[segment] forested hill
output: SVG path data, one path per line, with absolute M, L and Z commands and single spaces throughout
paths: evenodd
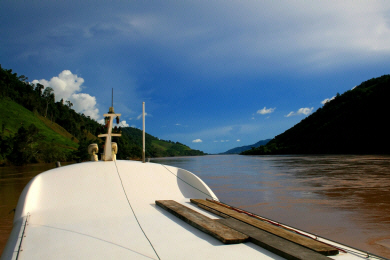
M 91 143 L 98 143 L 101 149 L 103 141 L 96 136 L 104 131 L 103 126 L 88 116 L 76 112 L 72 109 L 73 103 L 62 100 L 55 103 L 55 92 L 49 87 L 45 88 L 40 84 L 32 85 L 24 75 L 19 76 L 10 69 L 5 69 L 0 66 L 0 165 L 9 164 L 22 164 L 38 162 L 70 161 L 75 160 L 88 160 L 87 146 Z M 147 134 L 146 139 L 146 157 L 204 155 L 202 151 L 194 150 L 178 142 L 164 141 Z M 119 150 L 117 158 L 122 159 L 140 159 L 142 155 L 142 131 L 130 127 L 122 129 L 122 137 L 117 139 Z
M 266 145 L 271 139 L 265 139 L 267 140 L 262 140 L 257 142 L 257 143 L 250 145 L 243 146 L 239 147 L 233 148 L 221 154 L 238 154 L 249 149 L 256 148 L 262 145 Z
M 315 112 L 290 129 L 272 139 L 267 145 L 254 149 L 249 150 L 242 153 L 246 155 L 269 154 L 390 154 L 390 129 L 388 120 L 390 112 L 389 99 L 390 101 L 390 75 L 385 75 L 380 77 L 371 79 L 362 83 L 353 89 L 348 91 L 341 95 L 337 94 L 337 96 Z
M 194 150 L 187 146 L 181 143 L 168 140 L 161 140 L 149 134 L 145 133 L 145 153 L 146 157 L 161 157 L 184 156 L 205 155 L 205 153 L 198 150 Z M 130 127 L 126 127 L 122 129 L 122 136 L 118 138 L 114 136 L 113 141 L 118 143 L 119 150 L 117 158 L 121 159 L 138 159 L 142 157 L 142 130 Z

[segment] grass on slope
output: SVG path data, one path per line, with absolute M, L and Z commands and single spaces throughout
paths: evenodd
M 174 143 L 170 143 L 165 141 L 157 140 L 152 140 L 152 145 L 161 150 L 166 151 L 174 146 L 177 148 L 180 147 L 180 150 L 190 150 L 192 149 L 188 147 L 183 145 L 179 145 Z
M 35 116 L 39 118 L 44 124 L 55 132 L 68 139 L 72 140 L 77 143 L 79 142 L 73 135 L 68 132 L 61 126 L 54 122 L 53 122 L 47 118 L 44 117 L 38 114 L 35 114 Z
M 165 151 L 169 149 L 172 145 L 171 143 L 166 142 L 158 140 L 152 140 L 152 145 L 159 149 L 162 149 L 160 150 Z
M 4 134 L 7 136 L 15 134 L 22 125 L 27 128 L 30 124 L 34 124 L 39 130 L 41 134 L 45 136 L 45 140 L 48 142 L 54 143 L 62 147 L 75 150 L 78 145 L 69 138 L 62 135 L 56 132 L 52 129 L 47 126 L 43 121 L 32 112 L 20 105 L 8 99 L 4 98 L 0 100 L 0 128 L 5 124 Z

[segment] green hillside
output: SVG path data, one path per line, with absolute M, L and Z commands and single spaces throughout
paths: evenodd
M 46 125 L 39 115 L 35 114 L 22 106 L 7 98 L 2 98 L 4 99 L 0 99 L 0 111 L 1 109 L 0 125 L 2 126 L 2 130 L 5 136 L 10 136 L 16 134 L 21 126 L 28 126 L 33 123 L 45 137 L 45 141 L 49 142 L 53 140 L 55 141 L 55 144 L 76 149 L 78 145 L 77 143 L 71 140 L 74 137 L 64 130 L 63 131 L 67 133 L 67 136 L 61 135 L 57 133 Z M 56 124 L 52 123 L 54 129 L 54 125 L 60 127 Z
M 179 156 L 188 156 L 205 155 L 205 153 L 201 151 L 197 150 L 194 150 L 187 146 L 178 142 L 172 142 L 160 140 L 152 140 L 152 146 L 154 149 L 155 156 L 151 156 L 154 157 L 158 157 Z
M 385 75 L 380 77 L 371 79 L 362 83 L 354 89 L 337 96 L 315 112 L 290 129 L 277 136 L 264 146 L 241 153 L 246 155 L 267 154 L 390 154 L 390 130 L 387 118 L 390 112 L 390 107 L 387 103 L 390 97 L 390 75 Z
M 56 128 L 61 129 L 57 124 L 53 123 L 51 128 L 46 125 L 40 116 L 30 111 L 22 106 L 7 98 L 1 98 L 0 103 L 1 117 L 0 117 L 2 149 L 0 156 L 0 163 L 4 163 L 5 157 L 12 152 L 9 146 L 7 150 L 7 145 L 5 141 L 17 135 L 20 128 L 23 127 L 27 129 L 32 125 L 36 126 L 37 132 L 42 136 L 37 138 L 40 140 L 32 144 L 34 147 L 37 154 L 36 159 L 40 159 L 42 161 L 51 161 L 50 156 L 44 155 L 42 151 L 50 149 L 47 152 L 52 154 L 63 160 L 67 160 L 78 147 L 77 140 L 68 133 L 62 128 L 63 135 L 62 135 L 51 129 Z

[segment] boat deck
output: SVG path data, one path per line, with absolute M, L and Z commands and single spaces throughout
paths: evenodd
M 252 242 L 234 244 L 225 244 L 216 238 L 198 229 L 156 205 L 155 200 L 173 200 L 212 220 L 217 220 L 224 224 L 234 225 L 230 223 L 224 223 L 223 218 L 197 206 L 190 202 L 190 198 L 218 200 L 215 195 L 201 179 L 187 171 L 166 165 L 129 161 L 99 161 L 71 165 L 50 170 L 35 177 L 25 188 L 20 198 L 15 214 L 14 227 L 1 259 L 206 259 L 286 259 Z M 337 255 L 328 257 L 335 259 L 366 259 L 353 254 L 341 252 Z

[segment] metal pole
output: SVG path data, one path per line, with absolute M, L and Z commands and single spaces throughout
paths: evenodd
M 142 160 L 144 164 L 145 162 L 145 102 L 143 102 L 143 114 L 142 112 L 143 120 L 143 145 Z

